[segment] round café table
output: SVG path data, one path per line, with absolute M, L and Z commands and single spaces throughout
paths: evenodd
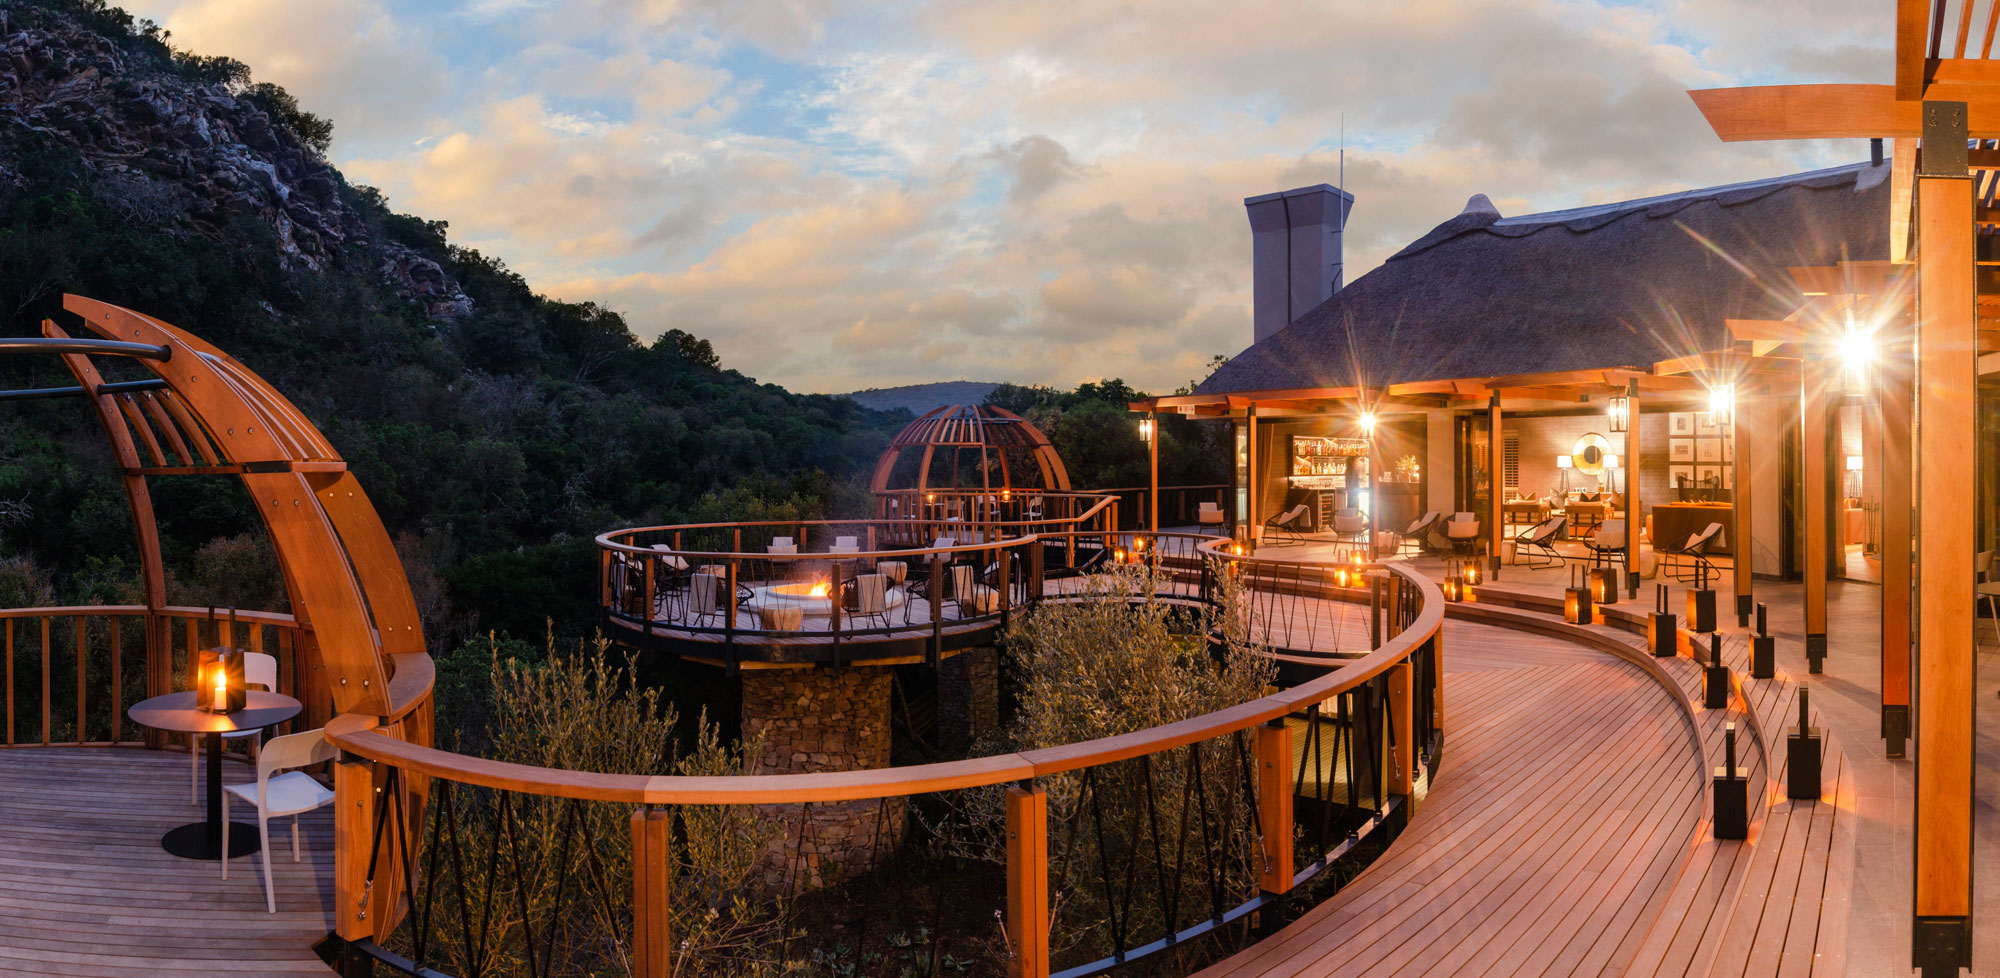
M 246 708 L 225 715 L 198 710 L 194 690 L 156 696 L 131 706 L 127 716 L 137 725 L 166 732 L 202 735 L 207 757 L 207 820 L 173 828 L 162 837 L 162 847 L 174 855 L 189 859 L 214 860 L 221 858 L 222 842 L 221 734 L 255 730 L 284 722 L 300 714 L 303 705 L 292 697 L 253 689 L 247 692 Z M 261 846 L 256 824 L 235 823 L 230 834 L 228 856 L 233 857 L 256 853 Z

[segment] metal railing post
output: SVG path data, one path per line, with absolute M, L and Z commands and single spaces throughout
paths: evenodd
M 1008 787 L 1006 799 L 1006 936 L 1009 946 L 1009 978 L 1049 978 L 1050 962 L 1048 943 L 1049 913 L 1047 797 L 1043 789 L 1031 782 Z

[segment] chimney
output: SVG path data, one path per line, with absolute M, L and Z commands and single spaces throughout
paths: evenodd
M 1259 343 L 1283 329 L 1343 286 L 1342 231 L 1354 198 L 1335 186 L 1324 184 L 1253 197 L 1244 201 L 1253 234 L 1253 273 L 1254 341 Z

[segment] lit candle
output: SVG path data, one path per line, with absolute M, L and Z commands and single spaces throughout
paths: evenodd
M 217 682 L 214 690 L 213 709 L 218 712 L 227 712 L 228 698 L 226 686 L 226 676 L 218 670 Z

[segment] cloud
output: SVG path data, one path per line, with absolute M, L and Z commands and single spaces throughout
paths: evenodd
M 421 0 L 140 0 L 138 13 L 160 10 L 179 42 L 239 57 L 337 120 L 336 155 L 352 177 L 380 186 L 400 208 L 450 222 L 454 237 L 501 256 L 540 290 L 619 307 L 642 335 L 679 327 L 711 339 L 731 367 L 803 390 L 842 390 L 955 377 L 1055 384 L 1119 375 L 1147 389 L 1170 390 L 1249 342 L 1249 241 L 1243 197 L 1342 178 L 1357 201 L 1344 243 L 1350 282 L 1484 192 L 1508 215 L 1664 192 L 1861 158 L 1864 144 L 1720 144 L 1684 90 L 1729 84 L 1886 78 L 1888 27 L 1870 0 L 1409 0 L 1391 5 L 1348 0 L 939 0 L 923 4 L 809 0 L 464 0 L 443 13 Z
M 1017 140 L 1009 146 L 995 148 L 986 155 L 1000 164 L 1012 181 L 1007 195 L 1009 202 L 1028 206 L 1062 181 L 1075 179 L 1087 173 L 1087 168 L 1077 162 L 1061 144 L 1045 136 L 1033 135 Z
M 413 138 L 448 92 L 448 65 L 432 44 L 387 6 L 375 0 L 286 0 L 282 3 L 228 0 L 142 0 L 126 4 L 134 13 L 154 19 L 170 30 L 174 45 L 209 54 L 227 54 L 249 63 L 257 80 L 275 82 L 295 96 L 307 110 L 334 120 L 337 151 Z

